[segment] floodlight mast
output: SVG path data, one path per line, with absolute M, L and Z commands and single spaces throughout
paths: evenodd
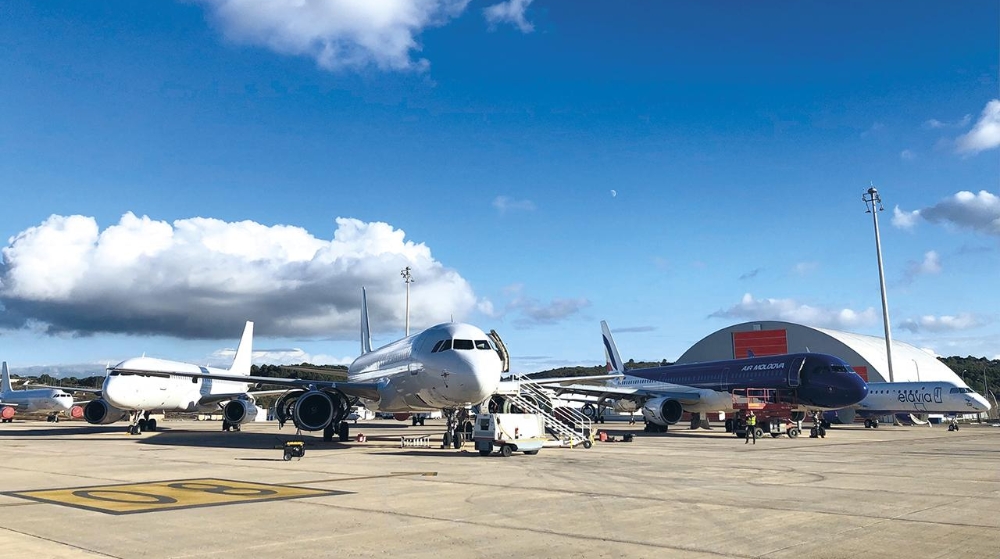
M 401 276 L 403 277 L 406 288 L 405 311 L 405 336 L 409 337 L 409 298 L 410 284 L 413 280 L 411 273 L 411 268 L 408 266 L 401 271 Z
M 889 378 L 889 382 L 894 382 L 894 378 L 891 343 L 891 332 L 884 275 L 878 218 L 878 212 L 885 210 L 876 188 L 872 185 L 862 197 L 866 205 L 866 213 L 872 213 L 874 228 L 882 307 Z

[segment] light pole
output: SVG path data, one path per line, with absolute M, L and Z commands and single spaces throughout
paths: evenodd
M 408 266 L 401 271 L 401 275 L 403 278 L 406 286 L 405 319 L 405 336 L 409 336 L 409 288 L 410 284 L 413 280 L 411 273 L 411 268 Z
M 894 382 L 891 342 L 891 333 L 885 283 L 878 221 L 877 214 L 884 209 L 876 187 L 871 186 L 862 197 L 866 205 L 866 213 L 872 213 L 875 234 L 876 250 L 880 285 L 887 358 L 889 382 Z

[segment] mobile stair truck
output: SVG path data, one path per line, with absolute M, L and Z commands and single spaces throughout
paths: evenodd
M 501 456 L 508 457 L 514 452 L 522 452 L 528 455 L 536 455 L 547 440 L 543 416 L 539 414 L 487 413 L 476 414 L 472 436 L 476 448 L 482 457 L 490 455 L 494 450 L 498 450 Z

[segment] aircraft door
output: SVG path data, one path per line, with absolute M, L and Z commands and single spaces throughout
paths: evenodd
M 800 357 L 796 357 L 792 362 L 788 372 L 788 386 L 794 388 L 800 386 L 801 379 L 800 378 L 801 369 L 803 369 L 804 359 Z
M 933 398 L 935 403 L 943 403 L 942 392 L 942 388 L 937 386 L 934 390 L 934 394 Z

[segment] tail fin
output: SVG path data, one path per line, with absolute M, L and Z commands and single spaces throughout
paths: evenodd
M 249 376 L 251 372 L 252 356 L 253 328 L 253 321 L 247 321 L 245 327 L 241 340 L 236 352 L 233 363 L 229 370 L 230 374 Z
M 625 371 L 623 363 L 611 333 L 606 321 L 601 321 L 603 337 L 603 342 L 605 350 L 607 372 L 614 373 L 624 374 Z
M 2 364 L 2 378 L 0 378 L 0 392 L 6 393 L 12 391 L 12 389 L 8 367 L 6 360 Z
M 371 337 L 369 319 L 367 304 L 366 291 L 363 286 L 362 291 L 361 320 L 361 353 L 365 354 L 372 351 Z

